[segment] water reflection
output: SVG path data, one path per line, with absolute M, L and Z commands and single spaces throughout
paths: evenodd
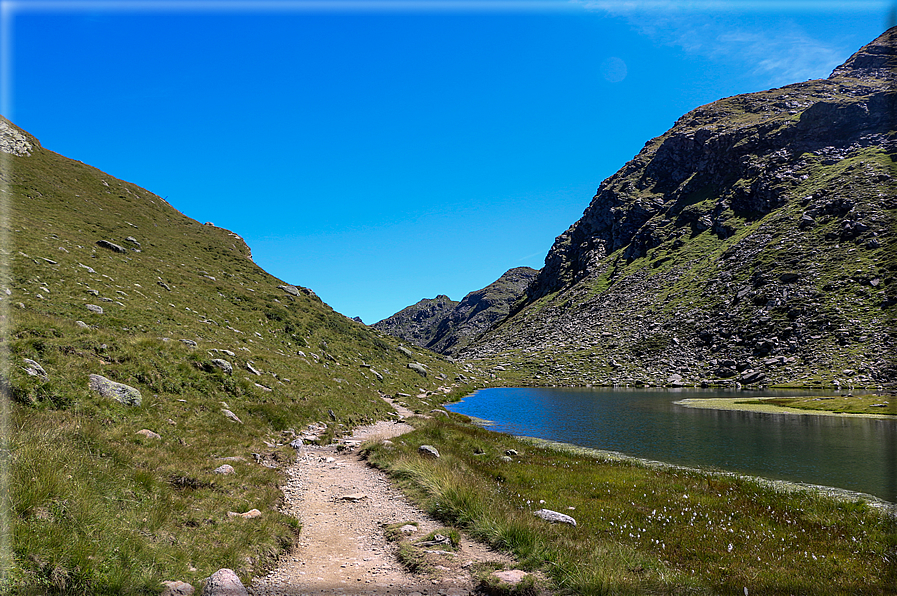
M 897 420 L 801 415 L 687 408 L 672 402 L 689 397 L 750 397 L 750 394 L 721 391 L 646 389 L 496 388 L 483 390 L 448 408 L 453 411 L 493 422 L 491 429 L 511 434 L 529 436 L 619 452 L 639 457 L 686 465 L 708 466 L 771 478 L 825 485 L 869 493 L 897 503 Z M 764 395 L 806 395 L 812 392 L 765 391 Z

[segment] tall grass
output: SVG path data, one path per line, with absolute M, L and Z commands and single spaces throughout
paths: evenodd
M 860 502 L 839 501 L 809 492 L 778 492 L 752 480 L 696 471 L 655 468 L 544 448 L 465 424 L 434 421 L 404 437 L 401 447 L 371 447 L 368 458 L 398 479 L 401 485 L 431 513 L 492 545 L 516 554 L 524 568 L 545 570 L 559 588 L 576 594 L 723 593 L 804 594 L 893 594 L 897 559 L 897 527 L 894 519 Z M 575 516 L 578 526 L 550 525 L 531 514 L 544 507 Z M 420 458 L 414 448 L 423 443 L 435 445 L 442 456 L 437 460 Z M 509 463 L 500 457 L 510 447 L 522 454 Z

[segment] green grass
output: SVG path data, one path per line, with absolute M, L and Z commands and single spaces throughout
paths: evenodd
M 772 405 L 811 411 L 857 414 L 890 415 L 897 415 L 897 398 L 892 394 L 883 395 L 863 395 L 849 396 L 845 395 L 829 397 L 772 398 L 757 400 L 736 401 L 735 404 L 749 404 Z
M 444 522 L 517 556 L 523 569 L 544 571 L 555 583 L 555 589 L 577 594 L 640 594 L 741 593 L 746 586 L 752 594 L 892 594 L 897 560 L 897 528 L 895 522 L 862 502 L 838 501 L 809 492 L 780 492 L 744 478 L 678 469 L 658 469 L 596 456 L 541 447 L 456 421 L 431 421 L 389 450 L 372 445 L 367 452 L 371 462 L 389 472 L 416 501 Z M 542 507 L 574 516 L 578 526 L 549 525 L 531 514 Z M 426 460 L 416 455 L 417 444 L 433 444 L 441 453 L 439 460 Z M 500 458 L 511 447 L 521 454 L 508 463 Z
M 220 567 L 232 567 L 245 582 L 268 569 L 295 540 L 299 523 L 280 512 L 282 470 L 296 454 L 287 444 L 311 423 L 327 424 L 318 441 L 326 443 L 357 425 L 386 417 L 390 409 L 379 394 L 409 394 L 401 400 L 418 413 L 431 409 L 434 398 L 425 396 L 456 378 L 458 366 L 428 352 L 414 349 L 414 359 L 429 367 L 426 378 L 406 367 L 412 359 L 398 350 L 399 342 L 338 314 L 311 293 L 292 296 L 277 286 L 284 284 L 255 265 L 244 242 L 229 231 L 188 219 L 152 193 L 40 148 L 30 157 L 8 159 L 9 218 L 7 222 L 6 271 L 0 271 L 4 366 L 0 375 L 9 413 L 2 460 L 8 485 L 6 539 L 12 554 L 0 576 L 0 591 L 41 594 L 158 593 L 167 578 L 191 582 L 195 586 Z M 142 405 L 129 408 L 88 390 L 88 378 L 95 373 L 139 389 Z M 214 474 L 223 457 L 237 457 L 234 475 Z M 23 359 L 37 360 L 49 378 L 27 375 Z M 124 255 L 95 245 L 101 238 L 129 248 Z M 233 364 L 233 374 L 225 374 L 210 363 L 219 357 Z M 257 519 L 228 518 L 227 513 L 260 509 Z M 147 439 L 135 433 L 144 428 L 160 434 L 161 440 Z M 223 407 L 238 415 L 241 425 L 223 416 Z M 103 315 L 88 311 L 86 304 L 102 305 Z M 258 465 L 253 454 L 273 467 Z

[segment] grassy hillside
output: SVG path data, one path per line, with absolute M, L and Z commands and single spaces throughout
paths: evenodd
M 2 194 L 8 213 L 3 257 L 7 267 L 0 282 L 5 363 L 2 379 L 9 412 L 2 450 L 8 495 L 3 541 L 8 546 L 1 586 L 15 592 L 148 593 L 161 590 L 160 580 L 177 579 L 195 583 L 221 567 L 233 568 L 246 579 L 264 569 L 296 537 L 296 521 L 278 512 L 280 468 L 296 455 L 289 443 L 301 434 L 325 442 L 358 424 L 389 416 L 389 408 L 379 394 L 410 394 L 399 398 L 418 411 L 428 410 L 454 382 L 458 369 L 430 353 L 400 347 L 400 342 L 336 313 L 308 290 L 285 284 L 254 265 L 244 241 L 235 233 L 188 219 L 153 193 L 45 149 L 24 132 L 31 154 L 5 155 Z M 141 404 L 129 407 L 88 389 L 90 374 L 137 388 Z M 227 516 L 253 509 L 262 512 L 256 519 Z M 235 468 L 232 475 L 214 473 L 224 463 Z M 422 364 L 426 377 L 407 366 L 413 361 Z

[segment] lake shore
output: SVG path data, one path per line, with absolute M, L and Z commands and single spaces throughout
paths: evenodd
M 684 407 L 711 409 L 744 411 L 770 413 L 805 415 L 815 415 L 858 418 L 891 419 L 895 417 L 885 414 L 845 413 L 822 410 L 811 410 L 779 406 L 771 404 L 739 403 L 749 400 L 744 397 L 737 398 L 687 398 L 673 402 Z M 774 397 L 750 397 L 750 401 L 761 401 L 767 399 L 778 399 Z

